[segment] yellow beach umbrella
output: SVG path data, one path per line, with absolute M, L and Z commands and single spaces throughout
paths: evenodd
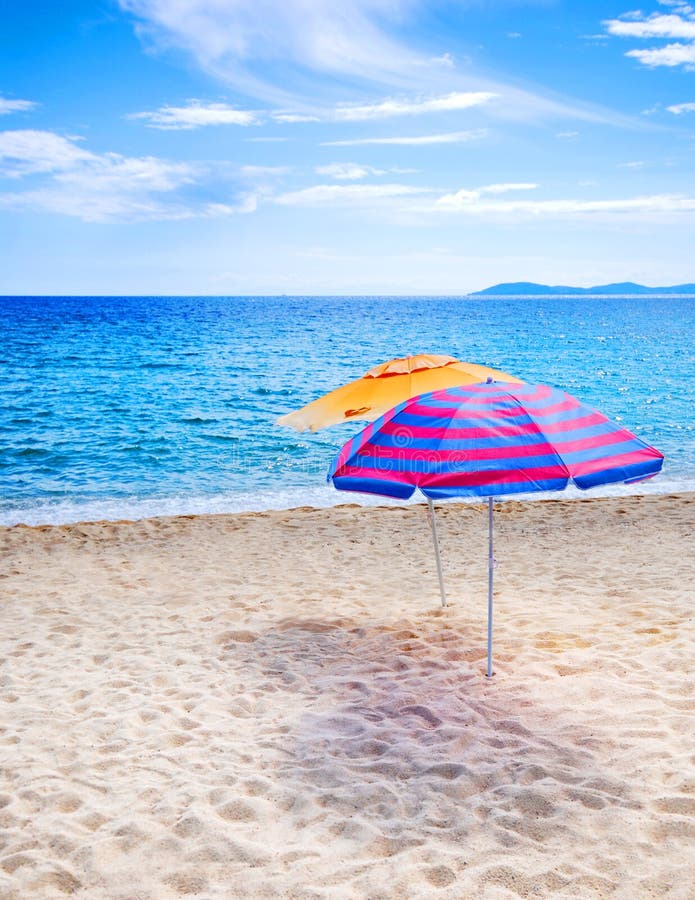
M 289 426 L 298 431 L 317 430 L 346 421 L 372 421 L 401 402 L 419 394 L 444 388 L 482 382 L 490 378 L 496 381 L 521 383 L 519 379 L 496 369 L 461 361 L 446 355 L 420 354 L 391 360 L 376 366 L 359 378 L 278 419 L 277 424 Z

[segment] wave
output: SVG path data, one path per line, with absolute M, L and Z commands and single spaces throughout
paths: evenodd
M 27 503 L 0 509 L 0 526 L 73 524 L 79 522 L 133 520 L 163 516 L 226 514 L 290 509 L 296 507 L 324 508 L 350 503 L 365 506 L 400 506 L 424 502 L 419 492 L 409 500 L 394 500 L 384 497 L 337 491 L 327 484 L 311 486 L 211 494 L 140 497 L 98 498 L 72 501 L 63 499 L 50 502 Z M 509 495 L 508 500 L 586 499 L 593 497 L 611 497 L 695 492 L 695 474 L 689 476 L 677 477 L 672 476 L 631 486 L 614 485 L 583 492 L 572 486 L 561 492 Z M 480 503 L 483 498 L 437 501 L 437 504 L 455 502 Z

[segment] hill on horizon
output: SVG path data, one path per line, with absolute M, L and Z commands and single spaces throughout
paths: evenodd
M 526 295 L 530 296 L 549 295 L 576 295 L 603 294 L 613 295 L 634 294 L 695 294 L 695 284 L 686 284 L 664 287 L 650 287 L 630 282 L 616 283 L 585 288 L 560 285 L 552 286 L 528 282 L 517 282 L 515 283 L 501 283 L 469 295 L 472 296 L 499 295 Z

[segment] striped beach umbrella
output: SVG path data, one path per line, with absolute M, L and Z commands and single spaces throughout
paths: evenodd
M 434 391 L 401 402 L 346 443 L 333 462 L 327 476 L 337 489 L 407 499 L 419 488 L 428 500 L 442 600 L 446 606 L 433 500 L 460 497 L 488 498 L 489 547 L 488 610 L 488 678 L 492 673 L 493 503 L 493 497 L 519 493 L 563 490 L 571 482 L 582 490 L 611 483 L 632 483 L 655 476 L 662 467 L 663 455 L 638 437 L 567 393 L 547 385 L 489 382 Z

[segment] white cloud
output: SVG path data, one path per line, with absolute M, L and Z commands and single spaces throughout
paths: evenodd
M 341 185 L 325 184 L 283 194 L 276 197 L 275 202 L 281 205 L 302 206 L 368 205 L 377 201 L 431 192 L 429 189 L 397 184 L 365 185 Z
M 319 116 L 306 114 L 285 112 L 277 112 L 271 114 L 271 118 L 275 121 L 288 124 L 314 122 L 322 121 Z
M 441 55 L 430 59 L 429 62 L 435 66 L 439 66 L 451 69 L 455 68 L 455 62 L 453 57 L 450 52 L 446 52 Z
M 482 190 L 474 191 L 463 191 L 440 198 L 432 205 L 421 208 L 420 212 L 442 212 L 513 221 L 549 218 L 602 219 L 607 217 L 628 216 L 661 221 L 688 214 L 695 213 L 695 198 L 682 194 L 649 195 L 630 198 L 595 200 L 557 199 L 535 200 L 490 200 L 481 198 Z
M 19 112 L 28 111 L 35 108 L 38 104 L 34 102 L 26 100 L 13 100 L 0 96 L 0 115 L 4 115 Z
M 679 115 L 690 112 L 695 112 L 695 102 L 685 102 L 687 103 L 676 104 L 668 106 L 667 109 L 670 112 L 674 114 Z
M 466 109 L 485 104 L 499 96 L 495 93 L 478 91 L 476 92 L 453 92 L 439 96 L 409 100 L 385 100 L 376 104 L 358 105 L 343 104 L 338 106 L 334 113 L 334 118 L 339 121 L 362 121 L 406 115 L 417 115 L 425 113 L 453 111 Z
M 518 183 L 513 182 L 511 183 L 501 183 L 484 186 L 478 189 L 480 194 L 498 194 L 517 191 L 533 190 L 538 188 L 538 185 L 534 183 L 526 183 L 528 182 Z
M 675 43 L 662 48 L 642 50 L 630 50 L 625 56 L 635 58 L 644 65 L 652 68 L 660 66 L 673 67 L 682 65 L 689 68 L 695 64 L 695 43 L 691 44 Z
M 269 113 L 269 117 L 275 121 L 283 123 L 322 122 L 352 122 L 376 120 L 400 116 L 413 116 L 431 113 L 458 111 L 483 105 L 498 97 L 497 93 L 486 91 L 455 91 L 442 95 L 393 98 L 388 98 L 374 103 L 364 104 L 342 103 L 336 106 L 313 110 L 311 114 L 287 111 Z
M 74 186 L 79 189 L 67 191 L 55 188 L 44 188 L 12 194 L 0 194 L 0 207 L 28 209 L 73 217 L 92 223 L 127 223 L 147 221 L 180 221 L 195 218 L 215 218 L 235 214 L 252 212 L 257 208 L 254 196 L 241 197 L 236 204 L 206 203 L 194 208 L 186 204 L 164 203 L 146 195 L 141 195 L 136 192 L 94 192 Z
M 94 194 L 71 190 L 67 191 L 55 188 L 43 188 L 34 190 L 4 194 L 0 194 L 0 208 L 26 209 L 63 215 L 78 218 L 83 221 L 96 223 L 176 219 L 184 218 L 180 211 L 168 210 L 152 198 L 142 197 L 133 194 L 121 195 L 109 193 Z
M 316 110 L 311 113 L 288 111 L 254 111 L 238 109 L 222 103 L 204 103 L 198 100 L 191 100 L 184 106 L 164 106 L 157 110 L 129 114 L 127 118 L 145 121 L 148 126 L 162 130 L 189 130 L 205 126 L 228 124 L 246 126 L 260 124 L 264 119 L 286 124 L 324 122 L 365 121 L 407 115 L 411 116 L 437 112 L 458 111 L 485 104 L 499 95 L 489 92 L 473 92 L 455 92 L 427 98 L 419 97 L 414 98 L 388 99 L 372 104 L 340 104 L 335 107 Z
M 49 173 L 72 168 L 81 163 L 87 163 L 97 158 L 79 146 L 74 141 L 52 132 L 37 130 L 15 130 L 0 132 L 0 176 L 13 178 L 35 173 Z
M 198 201 L 181 197 L 181 189 L 191 190 L 207 177 L 204 168 L 196 164 L 172 162 L 153 157 L 128 157 L 115 153 L 96 154 L 85 149 L 74 140 L 48 131 L 21 130 L 0 132 L 0 174 L 17 180 L 29 179 L 32 186 L 24 190 L 0 193 L 0 205 L 5 207 L 35 209 L 72 216 L 91 222 L 113 222 L 217 216 L 225 213 L 250 211 L 254 201 L 244 193 L 229 203 L 226 199 Z
M 610 34 L 623 37 L 695 39 L 695 20 L 677 15 L 666 15 L 655 13 L 649 16 L 637 18 L 632 20 L 617 19 L 604 21 L 604 24 Z
M 54 177 L 54 181 L 87 194 L 103 195 L 107 193 L 120 194 L 160 193 L 173 191 L 183 185 L 195 183 L 198 173 L 195 166 L 187 163 L 172 163 L 153 157 L 131 158 L 112 153 L 91 158 L 88 164 L 59 172 Z
M 247 126 L 258 124 L 258 118 L 256 113 L 246 110 L 241 110 L 222 103 L 203 103 L 194 100 L 189 101 L 188 105 L 179 107 L 165 106 L 155 111 L 130 114 L 128 118 L 145 121 L 149 127 L 161 130 L 191 130 L 205 126 L 218 125 L 232 125 Z
M 130 158 L 113 153 L 99 155 L 83 149 L 76 141 L 51 132 L 32 130 L 0 131 L 0 163 L 2 174 L 14 177 L 50 173 L 56 181 L 64 183 L 78 182 L 98 189 L 125 188 L 137 190 L 143 187 L 153 191 L 168 191 L 183 184 L 194 180 L 195 168 L 189 164 L 165 162 L 154 157 Z
M 481 196 L 488 194 L 497 195 L 509 192 L 518 191 L 533 190 L 537 188 L 537 183 L 501 183 L 488 185 L 473 189 L 462 189 L 457 192 L 440 197 L 436 202 L 437 208 L 459 209 L 468 207 L 479 200 Z
M 642 169 L 645 167 L 646 163 L 640 160 L 630 161 L 618 164 L 619 168 L 624 168 L 636 170 Z
M 320 72 L 337 77 L 373 81 L 405 87 L 413 81 L 413 67 L 426 65 L 427 58 L 388 36 L 385 26 L 390 22 L 398 22 L 424 0 L 342 0 L 338 6 L 334 0 L 236 0 L 119 0 L 120 7 L 137 18 L 139 35 L 160 47 L 179 47 L 190 53 L 202 68 L 233 84 L 238 91 L 278 103 L 292 95 L 291 81 L 302 80 L 307 71 Z M 279 63 L 283 68 L 283 79 L 273 79 L 273 67 Z
M 398 99 L 388 98 L 371 104 L 357 104 L 341 103 L 336 106 L 313 110 L 311 114 L 285 111 L 268 113 L 269 118 L 280 123 L 333 122 L 353 122 L 377 120 L 400 116 L 414 116 L 431 113 L 459 111 L 487 104 L 499 95 L 493 92 L 477 91 L 451 92 L 446 94 L 427 97 L 418 96 L 410 98 L 404 97 Z
M 684 0 L 657 0 L 658 5 L 669 7 L 674 9 L 679 13 L 687 15 L 691 15 L 695 14 L 695 7 Z
M 385 170 L 378 169 L 373 167 L 354 163 L 335 163 L 316 167 L 314 170 L 317 174 L 333 178 L 337 180 L 358 180 L 366 177 L 370 175 L 381 175 L 386 174 Z
M 322 146 L 348 146 L 371 145 L 427 145 L 461 143 L 481 139 L 487 135 L 487 131 L 483 128 L 474 130 L 417 136 L 412 136 L 352 139 L 322 142 Z
M 192 213 L 190 217 L 198 217 L 211 218 L 222 217 L 235 214 L 243 214 L 256 212 L 257 206 L 257 198 L 253 194 L 239 195 L 235 203 L 209 203 L 203 206 L 201 210 L 198 214 Z
M 577 131 L 566 131 L 564 132 L 560 132 L 556 133 L 555 137 L 562 140 L 572 140 L 578 137 L 580 133 Z
M 498 82 L 486 74 L 476 73 L 471 63 L 459 73 L 449 52 L 440 53 L 417 34 L 418 17 L 427 16 L 432 4 L 424 0 L 302 0 L 117 0 L 121 9 L 132 15 L 138 36 L 157 51 L 184 50 L 201 68 L 233 87 L 236 93 L 254 97 L 278 110 L 279 121 L 330 120 L 330 109 L 344 117 L 380 118 L 389 115 L 411 115 L 443 109 L 463 109 L 472 99 L 485 105 L 492 95 L 499 96 L 489 113 L 514 120 L 567 117 L 614 124 L 631 124 L 610 111 L 550 94 L 543 95 Z M 380 92 L 420 92 L 417 100 L 372 101 L 375 88 Z M 355 97 L 357 102 L 335 107 L 337 99 Z
M 684 215 L 691 221 L 695 215 L 695 197 L 682 194 L 669 194 L 595 200 L 581 200 L 572 198 L 534 200 L 516 199 L 493 199 L 492 185 L 486 188 L 459 192 L 432 201 L 418 199 L 417 195 L 432 193 L 426 189 L 415 189 L 402 185 L 352 185 L 348 186 L 320 185 L 316 187 L 279 196 L 274 201 L 283 205 L 320 207 L 357 206 L 391 209 L 411 217 L 414 213 L 421 223 L 423 215 L 431 214 L 464 216 L 471 219 L 486 219 L 501 222 L 523 222 L 558 219 L 591 222 L 624 220 L 629 222 L 648 221 L 665 223 L 683 220 Z
M 626 14 L 619 18 L 604 21 L 604 26 L 609 34 L 623 38 L 677 40 L 664 46 L 628 50 L 625 55 L 638 60 L 642 65 L 652 68 L 663 66 L 672 68 L 679 66 L 689 69 L 695 67 L 695 9 L 686 3 L 672 2 L 661 2 L 675 11 L 667 14 L 657 13 L 645 16 L 640 10 Z

